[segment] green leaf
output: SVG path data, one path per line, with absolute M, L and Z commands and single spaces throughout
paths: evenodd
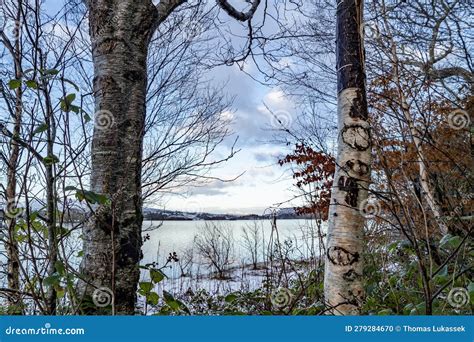
M 449 276 L 445 275 L 437 274 L 433 279 L 434 283 L 438 285 L 443 285 L 447 283 L 450 279 Z
M 40 125 L 34 130 L 33 135 L 35 135 L 43 132 L 47 130 L 48 129 L 48 125 L 45 123 L 43 123 Z
M 273 315 L 273 312 L 268 310 L 264 310 L 260 312 L 260 314 L 265 316 L 269 316 Z
M 176 311 L 177 309 L 178 311 L 180 307 L 178 302 L 176 301 L 166 301 L 167 305 L 172 309 Z
M 84 115 L 84 119 L 85 123 L 87 123 L 91 121 L 92 120 L 90 116 L 88 115 L 90 114 L 85 113 Z
M 63 275 L 65 274 L 65 268 L 64 264 L 60 261 L 59 260 L 55 262 L 55 268 L 58 273 L 58 274 Z
M 178 300 L 176 300 L 177 305 L 178 303 L 179 309 L 180 309 L 189 314 L 191 314 L 191 313 L 188 307 L 182 302 Z
M 407 240 L 404 240 L 400 242 L 398 247 L 406 252 L 413 252 L 413 246 L 411 242 Z
M 78 111 L 78 107 L 76 106 L 74 106 L 75 108 L 72 107 L 72 103 L 75 99 L 76 98 L 76 94 L 72 93 L 67 95 L 60 100 L 60 106 L 61 110 L 65 112 L 72 111 Z
M 398 242 L 395 242 L 391 243 L 388 247 L 388 251 L 391 252 L 392 252 L 397 249 L 398 245 Z
M 33 89 L 37 89 L 38 87 L 38 85 L 36 81 L 32 80 L 27 80 L 25 83 L 28 88 Z
M 443 237 L 440 241 L 440 247 L 444 249 L 454 249 L 458 247 L 462 240 L 461 239 L 459 236 L 453 236 L 449 234 L 448 234 L 444 236 Z
M 153 305 L 157 305 L 159 300 L 159 295 L 155 292 L 150 292 L 146 297 L 146 299 L 148 303 Z
M 77 257 L 79 258 L 84 256 L 84 251 L 82 250 L 77 253 Z
M 56 291 L 58 298 L 63 298 L 65 294 L 65 290 L 63 288 L 60 288 L 56 289 Z
M 44 75 L 55 75 L 59 74 L 59 70 L 55 69 L 45 69 L 47 70 L 43 70 L 42 73 Z
M 95 204 L 106 204 L 108 200 L 108 197 L 102 194 L 98 194 L 91 191 L 83 190 L 85 191 L 77 190 L 76 194 L 76 198 L 80 201 L 84 200 L 85 199 L 88 203 Z
M 78 106 L 70 104 L 72 105 L 69 106 L 69 110 L 77 114 L 79 113 L 81 109 Z
M 153 287 L 153 283 L 149 282 L 140 282 L 139 285 L 140 289 L 145 293 L 148 294 L 152 291 Z
M 395 276 L 391 276 L 388 281 L 391 286 L 394 287 L 397 283 L 399 281 L 399 277 Z
M 67 103 L 69 104 L 73 102 L 76 98 L 76 94 L 72 93 L 65 96 L 67 97 L 64 98 Z
M 75 83 L 70 80 L 66 78 L 62 78 L 63 81 L 73 86 L 76 90 L 77 91 L 78 91 L 79 93 L 80 89 Z
M 52 287 L 59 286 L 60 282 L 60 276 L 56 274 L 55 275 L 49 276 L 45 278 L 44 279 L 43 281 L 44 285 L 49 286 L 54 286 Z
M 96 194 L 97 202 L 101 204 L 106 204 L 108 201 L 108 197 L 106 195 L 100 194 Z
M 29 218 L 31 222 L 35 220 L 36 220 L 37 216 L 38 218 L 39 213 L 36 211 L 35 211 L 31 213 Z
M 43 159 L 44 164 L 47 165 L 52 165 L 59 162 L 59 160 L 57 156 L 53 155 L 52 156 L 48 156 L 44 158 Z
M 160 270 L 156 269 L 151 269 L 150 271 L 150 275 L 152 282 L 156 284 L 157 283 L 161 282 L 165 277 L 165 276 Z
M 448 274 L 448 265 L 445 265 L 438 274 L 443 276 L 447 276 Z
M 8 85 L 11 90 L 14 90 L 20 87 L 21 85 L 21 80 L 15 79 L 8 81 Z
M 405 315 L 409 314 L 409 312 L 410 314 L 413 309 L 414 311 L 414 304 L 412 303 L 410 303 L 406 305 L 403 310 Z
M 172 294 L 164 290 L 163 293 L 163 294 L 165 301 L 173 301 L 175 300 Z
M 169 307 L 174 310 L 179 310 L 180 306 L 180 303 L 174 299 L 174 298 L 169 292 L 165 291 L 163 291 L 164 300 Z
M 224 300 L 226 301 L 224 302 L 230 303 L 234 302 L 238 297 L 236 294 L 230 293 L 232 294 L 227 295 Z
M 411 310 L 410 315 L 424 315 L 425 313 L 425 304 L 426 303 L 422 302 L 417 305 Z
M 77 199 L 81 202 L 85 199 L 84 193 L 81 191 L 77 191 L 75 195 Z
M 97 195 L 93 192 L 89 191 L 83 191 L 84 197 L 88 203 L 94 204 L 98 203 L 97 199 Z
M 384 309 L 380 311 L 379 310 L 378 315 L 382 316 L 393 315 L 393 313 L 391 309 Z
M 73 191 L 77 190 L 77 188 L 73 186 L 66 186 L 64 189 L 64 191 Z
M 450 279 L 448 273 L 448 265 L 445 265 L 441 270 L 433 279 L 434 283 L 438 285 L 442 285 L 446 283 Z

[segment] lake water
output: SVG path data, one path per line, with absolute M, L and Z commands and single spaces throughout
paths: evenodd
M 199 256 L 196 250 L 194 242 L 195 238 L 203 228 L 206 223 L 226 225 L 233 238 L 233 266 L 251 263 L 250 255 L 244 244 L 243 227 L 259 224 L 259 249 L 258 262 L 263 261 L 264 254 L 268 252 L 268 247 L 272 232 L 271 220 L 265 220 L 251 221 L 242 221 L 166 221 L 154 222 L 148 221 L 143 224 L 144 234 L 149 234 L 149 239 L 144 242 L 143 249 L 144 257 L 141 264 L 156 262 L 162 266 L 170 252 L 177 252 L 179 259 L 191 253 L 195 255 L 193 262 L 199 264 Z M 315 221 L 302 219 L 296 220 L 277 220 L 277 229 L 279 240 L 289 250 L 292 257 L 300 259 L 307 259 L 318 250 L 318 231 Z M 272 238 L 277 239 L 275 231 Z

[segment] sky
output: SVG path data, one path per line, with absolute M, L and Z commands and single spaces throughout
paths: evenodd
M 291 173 L 286 166 L 282 167 L 278 163 L 279 159 L 292 151 L 283 144 L 274 142 L 277 131 L 282 126 L 278 123 L 278 119 L 290 130 L 297 119 L 298 109 L 292 99 L 286 96 L 283 91 L 276 86 L 266 86 L 252 79 L 261 77 L 254 63 L 244 63 L 244 73 L 237 65 L 218 67 L 213 70 L 211 76 L 215 84 L 226 84 L 226 93 L 235 97 L 231 113 L 232 121 L 231 128 L 234 134 L 218 151 L 224 157 L 237 135 L 239 139 L 236 148 L 241 150 L 233 158 L 217 169 L 213 170 L 209 176 L 224 179 L 232 179 L 239 175 L 238 179 L 232 182 L 213 181 L 203 187 L 186 189 L 187 196 L 168 196 L 162 200 L 166 209 L 217 213 L 262 214 L 268 209 L 277 207 L 286 208 L 303 204 L 297 200 L 292 200 L 297 192 Z M 234 20 L 223 14 L 223 19 L 227 21 L 230 31 L 237 36 L 247 36 L 246 26 L 243 27 Z M 230 38 L 237 49 L 239 43 L 229 34 Z M 265 29 L 272 29 L 271 21 L 267 21 Z
M 217 213 L 262 214 L 266 209 L 277 206 L 290 207 L 295 203 L 287 203 L 294 195 L 293 179 L 286 167 L 281 167 L 278 163 L 279 158 L 287 154 L 290 150 L 282 144 L 276 144 L 272 142 L 279 126 L 275 116 L 290 127 L 294 120 L 297 111 L 293 102 L 277 87 L 270 87 L 264 86 L 253 80 L 236 66 L 224 67 L 215 73 L 228 80 L 227 92 L 235 96 L 232 112 L 226 114 L 232 116 L 231 130 L 235 133 L 228 143 L 238 136 L 238 142 L 236 148 L 241 150 L 235 156 L 221 167 L 212 171 L 210 176 L 223 179 L 232 179 L 241 174 L 237 180 L 230 182 L 212 181 L 204 187 L 190 188 L 188 197 L 172 196 L 164 199 L 165 209 L 178 210 L 183 210 L 183 206 L 191 210 Z M 224 145 L 217 150 L 223 157 L 228 150 L 229 145 Z M 256 72 L 249 67 L 246 72 L 251 74 Z M 221 81 L 216 77 L 215 82 Z
M 296 202 L 289 202 L 295 195 L 294 183 L 290 171 L 278 164 L 278 159 L 291 151 L 282 144 L 275 145 L 272 141 L 279 126 L 276 116 L 289 128 L 295 120 L 297 109 L 294 103 L 277 87 L 264 86 L 253 80 L 247 73 L 258 77 L 258 73 L 254 66 L 246 64 L 244 74 L 237 65 L 217 67 L 210 74 L 215 84 L 227 83 L 226 94 L 235 97 L 231 112 L 222 113 L 232 117 L 231 130 L 235 133 L 216 150 L 215 158 L 226 156 L 234 140 L 238 136 L 238 142 L 235 148 L 241 150 L 232 159 L 211 172 L 207 176 L 223 179 L 233 179 L 240 175 L 235 181 L 225 182 L 214 180 L 202 187 L 188 187 L 182 191 L 187 195 L 167 195 L 156 203 L 147 203 L 146 206 L 175 210 L 218 213 L 261 214 L 269 208 L 278 206 L 284 208 L 300 204 Z M 46 0 L 45 4 L 48 12 L 52 14 L 58 12 L 64 2 L 56 0 Z M 271 108 L 272 114 L 266 107 Z

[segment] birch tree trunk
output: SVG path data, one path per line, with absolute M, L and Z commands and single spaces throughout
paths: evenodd
M 443 223 L 442 218 L 443 216 L 441 207 L 437 203 L 433 194 L 429 180 L 429 171 L 424 151 L 423 150 L 423 142 L 421 138 L 421 133 L 416 129 L 415 122 L 410 110 L 410 106 L 404 93 L 400 78 L 400 62 L 398 56 L 397 45 L 393 37 L 392 30 L 386 17 L 384 17 L 385 29 L 387 32 L 387 38 L 391 44 L 390 48 L 392 60 L 393 72 L 392 71 L 393 81 L 397 87 L 398 101 L 399 105 L 405 119 L 418 156 L 419 176 L 422 193 L 422 197 L 426 202 L 438 224 L 442 234 L 448 234 L 448 227 Z
M 21 305 L 21 297 L 19 293 L 20 289 L 20 270 L 19 249 L 15 231 L 16 222 L 16 212 L 10 212 L 15 207 L 17 182 L 17 168 L 20 152 L 20 147 L 13 137 L 10 141 L 10 148 L 11 152 L 8 163 L 7 174 L 7 181 L 6 194 L 7 202 L 10 207 L 6 209 L 6 225 L 8 229 L 8 240 L 6 248 L 7 254 L 7 265 L 8 271 L 7 275 L 8 283 L 8 288 L 14 291 L 19 291 L 12 293 L 9 297 L 9 305 L 12 310 L 11 314 L 21 314 L 22 310 Z M 22 92 L 19 87 L 16 91 L 16 100 L 14 112 L 15 112 L 13 132 L 13 136 L 19 136 L 21 127 L 22 117 L 22 106 L 21 104 Z M 17 76 L 20 74 L 18 69 Z
M 57 216 L 56 218 L 57 210 L 56 175 L 55 168 L 53 163 L 47 163 L 45 167 L 46 195 L 47 227 L 48 235 L 48 276 L 53 276 L 56 272 L 56 262 L 58 261 Z M 42 87 L 45 99 L 45 122 L 48 128 L 46 132 L 46 137 L 47 153 L 48 157 L 54 156 L 54 147 L 56 139 L 56 123 L 53 106 L 50 95 L 47 89 L 47 82 L 43 81 Z M 55 315 L 57 308 L 57 291 L 53 286 L 49 286 L 46 297 L 47 310 L 50 315 Z M 41 64 L 44 70 L 43 58 L 41 56 Z
M 365 83 L 365 72 L 362 22 L 363 18 L 363 0 L 338 0 L 337 13 L 337 67 L 338 89 L 338 141 L 337 164 L 331 198 L 325 268 L 325 300 L 332 314 L 355 315 L 360 313 L 360 307 L 365 294 L 362 283 L 364 236 L 365 217 L 362 209 L 367 199 L 370 180 L 371 150 L 371 136 L 368 116 Z
M 84 255 L 80 270 L 85 278 L 78 286 L 82 295 L 93 297 L 110 296 L 107 300 L 112 303 L 113 312 L 120 314 L 133 314 L 136 300 L 136 291 L 139 278 L 139 262 L 141 258 L 141 233 L 142 217 L 141 184 L 142 145 L 144 130 L 146 85 L 147 85 L 147 54 L 149 42 L 158 23 L 158 9 L 149 1 L 121 0 L 89 0 L 88 6 L 94 68 L 95 126 L 92 147 L 92 166 L 91 187 L 93 192 L 107 195 L 112 201 L 112 208 L 97 211 L 94 217 L 84 228 Z M 96 313 L 100 310 L 99 306 L 87 313 Z

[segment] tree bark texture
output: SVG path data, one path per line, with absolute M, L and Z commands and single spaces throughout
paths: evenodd
M 10 314 L 21 314 L 23 311 L 21 297 L 19 293 L 20 289 L 20 269 L 19 248 L 15 232 L 16 222 L 16 217 L 19 212 L 15 205 L 17 193 L 17 169 L 20 156 L 20 145 L 13 137 L 20 137 L 23 111 L 22 104 L 23 93 L 21 87 L 18 87 L 15 92 L 14 124 L 12 132 L 13 136 L 10 141 L 10 153 L 7 170 L 7 180 L 6 193 L 7 207 L 5 211 L 6 215 L 6 225 L 8 230 L 8 234 L 6 247 L 7 257 L 7 276 L 8 288 L 14 291 L 8 298 L 9 307 L 11 308 Z M 20 35 L 18 34 L 14 43 L 14 52 L 15 78 L 20 80 L 22 67 L 21 64 L 21 53 Z M 18 23 L 20 22 L 22 1 L 18 1 L 18 7 L 16 15 L 16 19 Z
M 81 269 L 84 279 L 79 285 L 79 290 L 84 297 L 104 299 L 103 295 L 112 297 L 106 299 L 112 306 L 113 313 L 122 314 L 133 314 L 136 300 L 136 291 L 139 278 L 139 265 L 142 241 L 141 234 L 142 217 L 141 184 L 142 146 L 144 132 L 145 102 L 147 79 L 147 57 L 148 47 L 159 18 L 158 10 L 151 1 L 119 0 L 90 0 L 88 4 L 94 68 L 95 124 L 92 148 L 92 165 L 91 188 L 93 192 L 107 195 L 111 201 L 111 205 L 105 210 L 97 210 L 93 218 L 84 228 L 84 254 Z M 101 313 L 101 305 L 98 305 L 87 313 Z
M 12 292 L 8 299 L 9 305 L 12 309 L 11 314 L 20 314 L 22 311 L 22 305 L 21 296 L 17 293 L 20 291 L 20 270 L 19 249 L 15 231 L 17 211 L 15 204 L 16 199 L 17 177 L 17 167 L 19 159 L 20 147 L 18 143 L 12 138 L 10 142 L 10 156 L 8 162 L 6 196 L 7 201 L 6 216 L 6 225 L 8 229 L 8 234 L 6 247 L 7 255 L 7 267 L 8 271 L 7 276 L 8 284 L 8 288 L 18 292 Z M 14 136 L 19 136 L 21 127 L 22 113 L 21 99 L 22 95 L 21 89 L 16 89 L 15 122 L 13 129 Z
M 331 314 L 355 315 L 360 313 L 360 306 L 365 296 L 362 282 L 363 262 L 362 257 L 364 246 L 364 228 L 365 220 L 363 208 L 367 201 L 370 178 L 371 152 L 372 142 L 367 108 L 362 21 L 363 17 L 363 0 L 344 0 L 337 3 L 337 52 L 338 112 L 338 140 L 337 163 L 330 207 L 324 281 L 325 299 Z

